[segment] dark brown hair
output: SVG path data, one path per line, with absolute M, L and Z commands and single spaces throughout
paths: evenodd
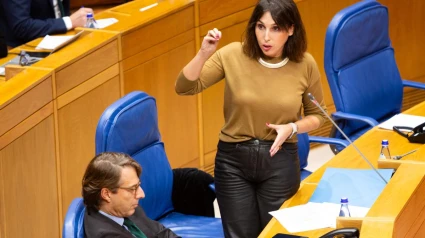
M 93 208 L 99 210 L 99 206 L 101 202 L 101 192 L 102 188 L 107 188 L 114 193 L 116 192 L 120 182 L 122 168 L 128 166 L 133 167 L 136 171 L 138 177 L 140 177 L 141 171 L 141 166 L 132 158 L 128 155 L 123 153 L 105 152 L 94 157 L 88 165 L 82 180 L 82 195 L 84 200 L 84 204 L 89 208 Z
M 288 31 L 291 26 L 295 28 L 292 36 L 290 36 L 285 44 L 282 54 L 282 58 L 288 57 L 292 61 L 299 62 L 303 59 L 307 46 L 307 42 L 305 30 L 297 7 L 293 0 L 260 0 L 254 9 L 245 32 L 245 38 L 243 46 L 243 52 L 249 57 L 256 60 L 261 57 L 265 57 L 258 43 L 255 32 L 256 24 L 263 15 L 264 13 L 269 11 L 273 19 L 278 26 Z

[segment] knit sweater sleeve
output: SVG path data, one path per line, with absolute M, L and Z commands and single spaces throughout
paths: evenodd
M 306 53 L 307 67 L 308 77 L 308 81 L 309 85 L 303 95 L 303 101 L 304 115 L 306 116 L 311 115 L 317 117 L 319 120 L 321 126 L 325 121 L 325 114 L 316 106 L 309 100 L 308 94 L 311 93 L 316 99 L 324 109 L 327 114 L 326 105 L 324 99 L 323 91 L 322 89 L 320 73 L 317 64 L 314 59 L 310 54 Z
M 202 69 L 200 76 L 197 80 L 193 81 L 188 80 L 185 76 L 182 71 L 179 74 L 175 86 L 175 90 L 177 94 L 182 95 L 193 95 L 199 93 L 223 79 L 225 75 L 221 58 L 221 50 L 214 53 L 205 63 Z

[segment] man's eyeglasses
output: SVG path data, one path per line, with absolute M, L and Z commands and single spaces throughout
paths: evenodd
M 129 192 L 134 194 L 135 196 L 137 192 L 137 191 L 139 188 L 141 184 L 141 182 L 137 183 L 139 184 L 129 187 L 118 187 L 119 189 L 123 189 L 128 191 Z

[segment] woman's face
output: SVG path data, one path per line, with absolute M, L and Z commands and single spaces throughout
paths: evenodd
M 289 36 L 293 35 L 293 25 L 288 30 L 288 31 L 281 27 L 276 24 L 271 15 L 269 11 L 266 11 L 262 16 L 256 23 L 255 32 L 258 43 L 264 55 L 271 57 L 281 57 L 282 55 L 284 46 L 287 41 Z

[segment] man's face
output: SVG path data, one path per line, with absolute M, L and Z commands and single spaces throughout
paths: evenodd
M 128 217 L 133 215 L 138 204 L 139 199 L 144 198 L 145 196 L 144 192 L 140 186 L 140 181 L 134 168 L 127 166 L 122 168 L 121 172 L 121 176 L 116 193 L 110 193 L 110 202 L 108 205 L 108 213 L 115 216 L 120 217 Z

